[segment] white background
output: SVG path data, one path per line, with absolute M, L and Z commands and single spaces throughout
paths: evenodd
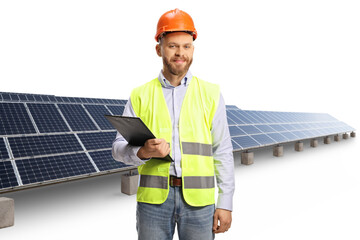
M 156 56 L 154 36 L 158 19 L 162 13 L 177 7 L 188 12 L 192 16 L 198 31 L 198 38 L 195 42 L 194 62 L 191 69 L 193 74 L 203 79 L 220 85 L 226 102 L 247 110 L 265 110 L 315 112 L 326 112 L 358 129 L 360 118 L 358 111 L 360 68 L 360 2 L 347 0 L 337 1 L 328 0 L 276 1 L 255 0 L 249 1 L 152 1 L 2 1 L 0 4 L 0 91 L 45 94 L 61 96 L 127 99 L 132 89 L 156 77 L 162 66 L 161 59 Z M 218 235 L 216 239 L 359 239 L 360 211 L 360 163 L 358 138 L 324 145 L 320 138 L 320 146 L 313 150 L 306 141 L 304 153 L 293 152 L 293 145 L 286 146 L 284 158 L 272 157 L 271 148 L 255 152 L 255 164 L 251 166 L 241 166 L 237 155 L 235 159 L 236 189 L 234 200 L 233 225 L 229 233 Z M 16 226 L 0 230 L 0 239 L 136 239 L 135 222 L 135 197 L 120 194 L 120 174 L 108 176 L 0 195 L 14 198 L 16 206 Z

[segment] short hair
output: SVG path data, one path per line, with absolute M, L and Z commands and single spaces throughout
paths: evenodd
M 167 32 L 164 32 L 159 35 L 158 40 L 159 45 L 163 44 L 162 43 L 163 38 L 169 33 L 178 32 L 184 32 L 190 34 L 192 36 L 193 36 L 193 32 L 189 31 L 171 31 Z

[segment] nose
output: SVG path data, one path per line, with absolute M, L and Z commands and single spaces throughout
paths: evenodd
M 177 47 L 176 50 L 175 55 L 178 56 L 182 56 L 183 53 L 181 47 Z

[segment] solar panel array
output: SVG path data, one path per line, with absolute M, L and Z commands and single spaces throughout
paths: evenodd
M 21 94 L 17 93 L 0 93 L 0 192 L 58 182 L 121 171 L 135 169 L 135 166 L 129 166 L 114 160 L 111 155 L 111 146 L 117 132 L 104 117 L 104 114 L 112 114 L 121 115 L 127 101 L 106 99 L 60 97 L 49 95 Z
M 355 129 L 344 123 L 325 113 L 307 113 L 285 112 L 259 111 L 240 110 L 233 107 L 227 109 L 227 115 L 230 133 L 234 151 L 246 150 L 297 141 L 333 135 L 354 131 Z
M 113 160 L 111 153 L 111 146 L 117 132 L 104 117 L 105 114 L 122 115 L 127 100 L 63 97 L 48 95 L 25 94 L 15 93 L 0 93 L 0 193 L 13 190 L 81 178 L 134 169 L 136 168 Z M 234 151 L 241 151 L 305 139 L 338 134 L 353 131 L 353 128 L 327 114 L 257 111 L 242 110 L 233 105 L 226 105 L 227 115 Z

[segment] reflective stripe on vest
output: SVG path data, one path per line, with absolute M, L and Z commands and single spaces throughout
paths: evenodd
M 182 142 L 182 146 L 183 154 L 187 154 L 205 156 L 212 156 L 212 146 L 211 144 L 207 144 L 188 142 Z
M 140 179 L 140 183 L 139 186 L 142 187 L 156 188 L 167 189 L 168 185 L 168 177 L 157 176 L 149 175 L 141 175 Z
M 214 188 L 215 186 L 214 176 L 210 176 L 206 177 L 207 176 L 194 177 L 186 176 L 188 177 L 184 177 L 184 181 L 183 186 L 184 184 L 184 189 L 201 189 L 210 188 Z
M 205 177 L 201 176 L 201 177 L 196 176 L 194 177 L 187 176 L 189 177 L 184 177 L 184 189 L 195 189 L 210 188 L 214 188 L 215 186 L 214 176 Z M 167 189 L 168 181 L 168 177 L 155 176 L 149 175 L 141 175 L 140 180 L 140 182 L 139 186 L 141 187 L 158 188 L 163 189 Z

